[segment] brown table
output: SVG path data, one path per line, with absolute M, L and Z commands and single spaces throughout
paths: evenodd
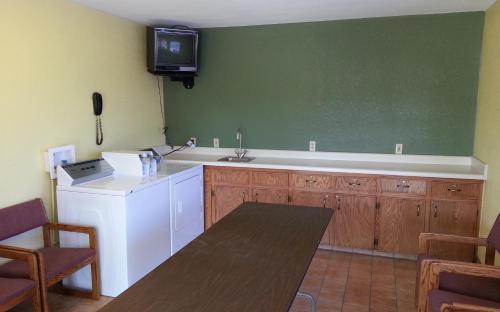
M 184 311 L 188 312 L 203 311 L 217 312 L 222 311 L 266 311 L 273 312 L 288 311 L 293 301 L 333 213 L 331 209 L 256 203 L 247 202 L 243 204 L 213 226 L 207 231 L 112 301 L 100 311 L 139 311 L 143 312 Z

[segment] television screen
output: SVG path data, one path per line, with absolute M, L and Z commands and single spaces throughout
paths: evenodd
M 197 72 L 197 53 L 198 33 L 193 30 L 158 28 L 148 28 L 148 70 L 155 73 L 182 72 Z

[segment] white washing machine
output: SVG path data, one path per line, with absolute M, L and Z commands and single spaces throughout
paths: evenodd
M 95 161 L 75 164 L 58 168 L 59 174 L 67 177 L 59 179 L 57 190 L 58 216 L 61 223 L 86 225 L 95 227 L 97 231 L 101 276 L 101 294 L 113 297 L 117 296 L 203 232 L 203 166 L 170 165 L 157 176 L 147 177 L 122 175 L 107 171 L 108 176 L 103 177 L 102 168 L 110 167 L 103 159 Z M 66 286 L 81 289 L 91 289 L 90 267 L 85 267 L 63 281 Z M 75 247 L 88 246 L 88 237 L 82 234 L 68 233 L 61 233 L 60 242 L 62 247 Z

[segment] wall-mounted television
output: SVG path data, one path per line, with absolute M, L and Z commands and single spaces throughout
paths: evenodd
M 147 59 L 148 71 L 155 74 L 166 75 L 187 73 L 195 74 L 198 70 L 198 31 L 190 29 L 182 29 L 159 27 L 147 27 Z

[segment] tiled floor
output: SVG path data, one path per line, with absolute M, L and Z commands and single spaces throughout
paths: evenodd
M 414 261 L 402 260 L 354 254 L 318 250 L 312 262 L 308 272 L 299 291 L 311 293 L 317 301 L 317 311 L 322 312 L 326 311 L 331 312 L 341 311 L 346 312 L 354 311 L 358 312 L 369 311 L 392 312 L 416 312 L 414 305 L 414 294 L 416 269 Z M 295 312 L 310 311 L 309 302 L 305 299 L 297 298 L 290 311 Z
M 354 311 L 358 312 L 369 311 L 392 312 L 412 312 L 417 311 L 413 305 L 415 281 L 415 262 L 411 261 L 377 257 L 354 254 L 318 250 L 301 287 L 300 291 L 312 294 L 317 299 L 317 312 L 335 312 L 340 311 L 347 312 Z M 53 294 L 49 295 L 51 312 L 87 312 L 96 311 L 112 299 L 104 296 L 98 301 L 77 298 Z M 311 311 L 307 299 L 297 298 L 289 312 Z M 28 302 L 13 310 L 17 312 L 31 311 L 31 306 Z

